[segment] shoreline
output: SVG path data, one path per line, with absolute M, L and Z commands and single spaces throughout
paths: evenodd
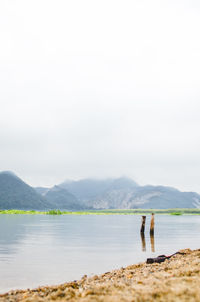
M 80 280 L 66 283 L 60 285 L 39 287 L 35 289 L 19 290 L 14 290 L 4 294 L 0 294 L 0 302 L 7 301 L 14 302 L 21 301 L 25 302 L 62 301 L 82 302 L 87 301 L 107 301 L 105 302 L 118 301 L 146 301 L 150 302 L 157 301 L 200 301 L 200 289 L 199 285 L 200 275 L 200 249 L 196 250 L 185 249 L 180 251 L 185 255 L 177 254 L 161 263 L 154 263 L 150 264 L 142 263 L 131 265 L 124 268 L 114 270 L 103 274 L 90 277 L 84 276 Z
M 175 208 L 173 209 L 125 209 L 103 210 L 98 210 L 66 211 L 61 211 L 56 209 L 54 210 L 45 211 L 29 210 L 19 210 L 15 209 L 5 210 L 0 210 L 0 215 L 6 214 L 10 214 L 15 215 L 13 214 L 38 215 L 149 215 L 152 213 L 159 215 L 173 215 L 177 216 L 184 215 L 200 215 L 200 209 L 194 208 L 189 209 L 179 208 Z

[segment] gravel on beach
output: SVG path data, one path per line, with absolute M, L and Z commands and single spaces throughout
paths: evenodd
M 145 301 L 151 302 L 156 301 L 177 301 L 200 301 L 200 249 L 192 251 L 189 249 L 180 251 L 185 255 L 178 254 L 162 263 L 155 263 L 151 264 L 141 263 L 116 270 L 111 271 L 98 276 L 96 275 L 91 277 L 83 276 L 81 280 L 71 282 L 56 286 L 42 287 L 31 290 L 15 290 L 5 294 L 0 295 L 0 302 L 6 301 L 13 302 L 32 302 L 57 301 L 61 302 L 66 301 L 76 302 L 91 301 L 111 302 L 124 301 L 140 302 Z

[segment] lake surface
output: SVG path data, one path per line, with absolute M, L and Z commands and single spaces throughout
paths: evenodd
M 5 292 L 11 289 L 22 288 L 32 288 L 41 285 L 51 285 L 79 279 L 85 274 L 89 275 L 103 273 L 107 271 L 146 260 L 147 257 L 155 257 L 160 254 L 172 254 L 180 249 L 189 248 L 193 249 L 200 248 L 200 216 L 183 216 L 155 215 L 155 233 L 154 240 L 150 240 L 149 231 L 150 216 L 147 216 L 145 238 L 142 243 L 140 235 L 140 230 L 141 216 L 133 215 L 65 215 L 61 216 L 41 215 L 0 215 L 0 293 Z

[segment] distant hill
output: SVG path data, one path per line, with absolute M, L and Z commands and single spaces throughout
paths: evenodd
M 48 208 L 48 204 L 44 198 L 39 194 L 31 187 L 24 182 L 18 177 L 13 173 L 8 171 L 4 171 L 6 172 L 0 172 L 0 209 L 35 209 L 37 210 L 44 209 Z
M 174 188 L 163 186 L 152 186 L 148 185 L 150 186 L 143 186 L 139 187 L 137 191 L 133 193 L 133 194 L 130 199 L 130 204 L 135 206 L 135 207 L 147 209 L 148 208 L 156 208 L 160 209 L 175 208 L 193 208 L 198 207 L 198 203 L 200 200 L 200 195 L 196 193 L 192 192 L 182 192 Z
M 70 193 L 65 189 L 61 187 L 57 186 L 54 186 L 54 187 L 50 189 L 45 193 L 44 192 L 44 197 L 46 198 L 49 203 L 51 203 L 52 207 L 53 208 L 65 210 L 75 210 L 79 209 L 79 210 L 83 209 L 82 207 L 75 196 Z
M 41 195 L 45 195 L 49 189 L 50 188 L 42 187 L 35 187 L 34 189 Z
M 42 188 L 44 187 L 33 188 L 25 183 L 18 177 L 14 173 L 5 171 L 0 173 L 0 209 L 20 209 L 47 210 L 51 209 L 70 210 L 99 209 L 132 209 L 141 208 L 145 209 L 152 208 L 162 209 L 175 208 L 200 208 L 200 195 L 193 192 L 182 192 L 174 188 L 162 186 L 154 186 L 150 185 L 144 186 L 139 185 L 131 179 L 126 177 L 105 179 L 101 180 L 93 179 L 85 179 L 77 181 L 68 181 L 64 182 L 59 185 L 52 188 Z
M 143 209 L 152 208 L 164 209 L 171 208 L 191 208 L 200 207 L 200 195 L 193 192 L 182 192 L 174 188 L 162 186 L 140 186 L 131 179 L 126 177 L 123 177 L 115 179 L 95 180 L 91 179 L 85 179 L 77 181 L 67 181 L 59 185 L 65 188 L 77 197 L 83 205 L 91 209 L 124 209 L 145 208 Z
M 59 186 L 66 189 L 74 195 L 80 200 L 83 201 L 87 201 L 97 197 L 107 191 L 116 189 L 133 189 L 138 186 L 136 182 L 135 183 L 132 179 L 125 177 L 115 179 L 111 178 L 105 179 L 84 179 L 76 181 L 66 181 L 60 184 Z
M 114 209 L 118 208 L 123 209 L 128 209 L 141 208 L 145 209 L 152 208 L 158 209 L 177 208 L 193 208 L 200 207 L 200 197 L 197 193 L 189 192 L 181 192 L 175 189 L 167 187 L 161 186 L 139 186 L 133 190 L 127 189 L 121 189 L 109 190 L 93 199 L 88 202 L 87 205 L 96 209 Z
M 82 209 L 76 198 L 66 190 L 57 186 L 50 189 L 44 188 L 39 188 L 35 189 L 28 185 L 12 172 L 6 171 L 0 173 L 0 209 L 12 209 L 35 210 L 48 210 L 52 209 L 71 210 L 78 210 Z

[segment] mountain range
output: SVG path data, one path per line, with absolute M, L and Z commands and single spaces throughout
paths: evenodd
M 0 209 L 20 209 L 47 210 L 51 209 L 70 210 L 99 209 L 132 209 L 141 208 L 145 209 L 152 208 L 162 209 L 173 208 L 200 208 L 200 195 L 194 192 L 182 192 L 172 187 L 147 185 L 145 186 L 141 186 L 131 179 L 126 177 L 104 179 L 100 180 L 94 179 L 84 179 L 76 181 L 70 180 L 64 182 L 51 188 L 38 187 L 34 188 L 28 185 L 12 172 L 8 171 L 0 172 Z

